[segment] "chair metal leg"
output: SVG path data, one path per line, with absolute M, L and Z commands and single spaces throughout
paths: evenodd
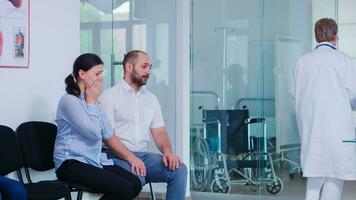
M 82 200 L 83 191 L 78 191 L 77 198 L 77 200 Z
M 150 190 L 151 194 L 151 198 L 152 200 L 156 200 L 155 194 L 152 187 L 151 183 L 149 183 Z
M 73 200 L 71 198 L 71 194 L 69 194 L 66 198 L 65 196 L 65 200 Z

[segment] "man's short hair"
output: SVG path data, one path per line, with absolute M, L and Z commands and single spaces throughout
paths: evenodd
M 322 18 L 315 23 L 315 29 L 314 27 L 315 34 L 315 38 L 318 43 L 323 42 L 329 42 L 334 40 L 338 32 L 338 27 L 335 21 L 336 20 L 334 20 L 330 18 Z
M 133 50 L 131 51 L 126 54 L 125 55 L 123 61 L 123 67 L 125 73 L 125 67 L 127 63 L 130 63 L 135 64 L 140 53 L 148 55 L 146 52 L 139 50 Z

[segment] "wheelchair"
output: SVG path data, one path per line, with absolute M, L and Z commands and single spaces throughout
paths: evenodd
M 276 176 L 271 155 L 268 151 L 268 145 L 266 129 L 268 122 L 267 118 L 259 117 L 250 117 L 247 109 L 242 110 L 203 110 L 203 122 L 202 133 L 198 133 L 192 144 L 191 167 L 191 175 L 192 185 L 195 189 L 202 190 L 208 188 L 215 193 L 230 193 L 232 184 L 238 184 L 248 186 L 251 190 L 256 191 L 260 186 L 265 186 L 267 191 L 272 194 L 277 194 L 283 190 L 283 183 L 282 179 Z M 239 179 L 229 175 L 233 173 L 238 174 Z M 251 133 L 257 131 L 263 133 L 255 135 Z

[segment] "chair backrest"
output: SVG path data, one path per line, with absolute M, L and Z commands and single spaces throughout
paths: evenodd
M 206 124 L 205 128 L 207 140 L 210 150 L 216 151 L 216 146 L 219 145 L 221 146 L 221 152 L 227 154 L 237 154 L 244 153 L 249 151 L 248 146 L 248 134 L 247 125 L 244 121 L 249 118 L 249 110 L 245 109 L 239 110 L 203 110 L 203 119 L 208 122 L 217 121 L 220 123 L 220 128 L 221 138 L 218 138 L 218 123 L 214 123 Z M 211 141 L 214 140 L 214 142 Z
M 21 169 L 23 166 L 21 155 L 21 154 L 16 136 L 14 131 L 10 128 L 9 127 L 0 125 L 0 175 L 5 175 L 10 173 L 11 172 Z
M 24 164 L 25 167 L 28 167 L 38 171 L 44 171 L 49 170 L 54 168 L 53 156 L 54 146 L 57 129 L 56 125 L 46 122 L 32 121 L 30 122 L 26 122 L 21 124 L 16 130 L 23 156 Z
M 248 132 L 247 123 L 246 125 L 245 120 L 249 118 L 249 110 L 245 109 L 240 109 L 242 110 L 230 110 L 229 113 L 229 121 L 228 134 L 229 132 L 228 144 L 232 151 L 230 153 L 236 154 L 245 153 L 249 151 L 248 144 L 249 143 Z

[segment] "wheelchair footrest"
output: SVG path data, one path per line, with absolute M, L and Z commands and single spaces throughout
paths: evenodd
M 236 161 L 237 163 L 237 167 L 240 168 L 262 168 L 266 167 L 267 163 L 267 161 L 265 160 L 244 160 L 240 161 Z

